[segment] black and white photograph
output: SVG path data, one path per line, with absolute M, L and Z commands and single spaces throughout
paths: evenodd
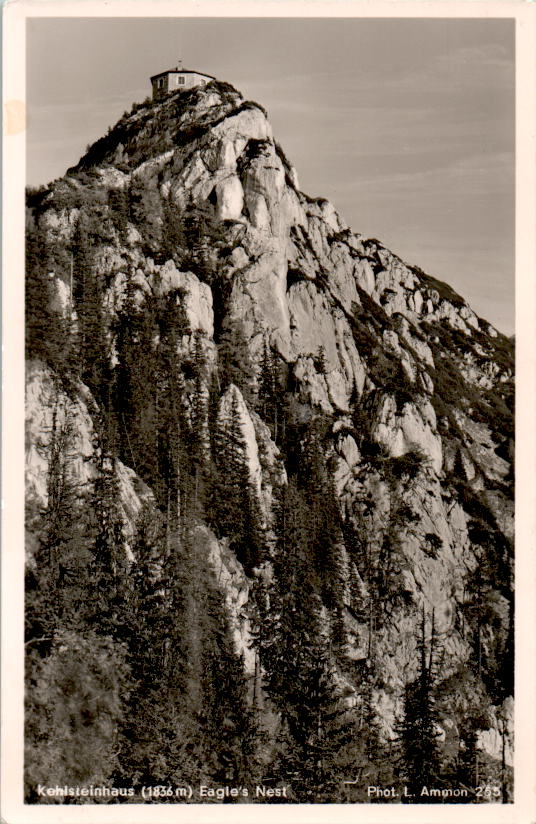
M 214 13 L 124 15 L 119 4 L 91 15 L 68 3 L 42 15 L 31 3 L 25 13 L 24 99 L 5 103 L 6 133 L 24 141 L 24 175 L 19 181 L 20 253 L 3 280 L 16 279 L 22 307 L 6 325 L 18 328 L 20 409 L 13 432 L 22 432 L 20 457 L 3 429 L 5 517 L 25 471 L 17 510 L 21 540 L 3 541 L 17 573 L 3 583 L 19 593 L 13 627 L 21 658 L 13 671 L 23 746 L 17 802 L 29 816 L 5 821 L 148 821 L 220 821 L 220 805 L 235 804 L 229 821 L 290 821 L 307 804 L 311 822 L 340 813 L 342 821 L 394 821 L 403 807 L 415 807 L 415 821 L 467 820 L 529 824 L 516 808 L 519 722 L 515 729 L 520 659 L 518 608 L 535 623 L 526 596 L 532 568 L 518 573 L 530 539 L 515 543 L 515 487 L 516 313 L 516 160 L 517 8 L 454 16 L 358 14 L 315 16 L 311 3 L 286 16 Z M 280 805 L 257 814 L 243 805 Z

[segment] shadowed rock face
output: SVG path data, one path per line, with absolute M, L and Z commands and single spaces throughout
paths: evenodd
M 125 295 L 127 272 L 137 283 L 136 300 L 142 309 L 149 296 L 183 289 L 190 333 L 179 342 L 185 353 L 193 352 L 195 330 L 200 328 L 211 372 L 218 372 L 217 344 L 225 324 L 239 324 L 251 359 L 259 370 L 264 346 L 271 348 L 286 379 L 279 392 L 297 404 L 305 421 L 322 413 L 329 421 L 324 457 L 332 469 L 343 522 L 367 538 L 371 553 L 387 541 L 396 546 L 398 560 L 387 588 L 388 618 L 374 635 L 374 652 L 385 681 L 374 697 L 381 710 L 385 735 L 392 737 L 403 685 L 415 674 L 420 607 L 433 612 L 444 648 L 443 678 L 447 679 L 472 660 L 471 639 L 464 618 L 468 581 L 485 551 L 475 538 L 475 496 L 485 509 L 491 532 L 511 547 L 513 519 L 511 472 L 508 456 L 512 437 L 513 344 L 481 318 L 451 288 L 401 260 L 378 241 L 353 232 L 327 200 L 310 198 L 298 189 L 297 174 L 275 142 L 265 112 L 225 84 L 216 83 L 140 107 L 122 118 L 41 201 L 37 218 L 50 244 L 66 248 L 73 239 L 77 217 L 90 200 L 101 202 L 101 235 L 96 242 L 97 266 L 106 283 L 105 303 L 110 327 Z M 221 397 L 219 414 L 225 416 L 232 396 L 240 415 L 251 479 L 268 525 L 273 521 L 273 486 L 286 483 L 285 455 L 259 409 L 233 384 Z M 247 593 L 251 582 L 223 544 L 204 532 L 210 562 L 220 573 L 239 647 L 248 647 Z M 346 583 L 347 660 L 362 660 L 370 646 L 370 626 L 361 608 L 370 593 L 349 547 L 341 547 Z M 123 232 L 114 224 L 113 192 L 127 193 L 135 188 L 151 199 L 152 221 L 136 219 L 131 207 Z M 46 371 L 29 373 L 28 414 L 34 442 L 49 404 Z M 495 619 L 485 630 L 485 643 L 490 650 L 508 623 L 510 583 L 496 587 Z M 28 454 L 30 494 L 43 498 L 43 460 L 31 445 Z M 202 212 L 204 222 L 194 252 L 172 230 Z M 76 411 L 81 453 L 91 451 L 89 414 L 81 389 Z M 128 468 L 124 466 L 125 513 L 132 518 L 138 505 Z M 351 668 L 338 661 L 339 676 L 351 693 L 354 683 Z M 63 281 L 58 286 L 58 305 L 69 311 Z M 164 246 L 164 230 L 176 239 Z M 496 740 L 490 731 L 484 743 Z

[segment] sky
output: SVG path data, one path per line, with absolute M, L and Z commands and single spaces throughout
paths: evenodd
M 133 104 L 150 94 L 149 76 L 182 63 L 232 84 L 247 98 L 261 103 L 268 111 L 274 135 L 297 170 L 301 189 L 311 196 L 327 197 L 354 231 L 378 239 L 407 262 L 452 285 L 478 313 L 508 335 L 514 332 L 514 21 L 506 19 L 390 18 L 305 19 L 205 18 L 33 18 L 27 22 L 27 184 L 35 187 L 59 177 Z

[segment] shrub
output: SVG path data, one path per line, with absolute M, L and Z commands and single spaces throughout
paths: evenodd
M 351 229 L 344 229 L 340 231 L 334 232 L 327 237 L 327 241 L 330 246 L 336 243 L 347 243 L 348 239 L 351 234 Z M 350 252 L 355 254 L 355 250 L 351 248 Z
M 262 112 L 267 119 L 268 117 L 268 113 L 266 109 L 261 105 L 253 101 L 247 100 L 240 106 L 238 111 L 244 111 L 249 110 L 256 109 Z
M 416 266 L 410 265 L 408 267 L 419 279 L 424 287 L 435 290 L 441 298 L 446 300 L 456 307 L 460 308 L 467 305 L 464 299 L 453 289 L 448 284 L 433 277 L 423 272 L 423 270 Z
M 428 457 L 417 447 L 415 447 L 399 457 L 393 457 L 389 459 L 385 463 L 386 472 L 399 481 L 405 477 L 413 481 L 416 478 L 428 462 Z
M 439 536 L 434 533 L 426 533 L 425 537 L 425 542 L 423 546 L 423 551 L 430 557 L 435 559 L 438 555 L 438 553 L 443 547 L 443 541 Z
M 419 522 L 420 518 L 418 514 L 407 504 L 403 504 L 396 510 L 396 515 L 398 519 L 406 524 L 414 524 Z
M 129 673 L 125 660 L 125 650 L 120 644 L 93 632 L 79 633 L 68 629 L 57 633 L 50 655 L 42 661 L 34 651 L 29 655 L 27 666 L 29 678 L 26 700 L 26 763 L 27 801 L 32 804 L 41 799 L 34 797 L 36 785 L 109 784 L 118 765 L 117 760 L 118 741 L 117 728 L 122 718 L 125 699 L 128 695 Z
M 306 278 L 301 270 L 288 265 L 287 272 L 287 283 L 286 288 L 288 292 L 291 286 L 299 282 L 305 281 Z
M 369 296 L 366 291 L 356 284 L 356 288 L 359 296 L 362 308 L 361 313 L 372 319 L 379 330 L 388 329 L 392 329 L 393 325 L 391 319 L 380 305 Z
M 271 141 L 264 139 L 260 139 L 250 138 L 247 143 L 246 146 L 238 159 L 237 168 L 240 175 L 250 163 L 257 158 L 267 155 L 271 148 Z

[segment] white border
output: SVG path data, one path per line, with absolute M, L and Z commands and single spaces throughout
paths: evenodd
M 3 152 L 3 414 L 2 451 L 3 505 L 2 534 L 2 686 L 1 747 L 2 823 L 27 824 L 34 822 L 179 822 L 249 822 L 252 816 L 259 822 L 305 822 L 309 824 L 330 821 L 370 824 L 444 824 L 463 822 L 479 824 L 534 824 L 536 820 L 536 565 L 534 561 L 535 461 L 536 246 L 536 102 L 536 6 L 519 2 L 399 2 L 341 2 L 229 0 L 201 0 L 162 2 L 111 0 L 107 2 L 15 0 L 3 8 L 3 70 L 4 131 Z M 25 132 L 7 133 L 17 119 L 6 114 L 11 101 L 20 101 L 11 112 L 21 113 L 25 99 L 25 22 L 28 17 L 93 17 L 397 17 L 516 18 L 516 351 L 517 362 L 516 465 L 516 716 L 515 803 L 510 805 L 230 805 L 131 805 L 43 806 L 22 804 L 23 648 L 23 457 L 24 311 L 23 307 Z

